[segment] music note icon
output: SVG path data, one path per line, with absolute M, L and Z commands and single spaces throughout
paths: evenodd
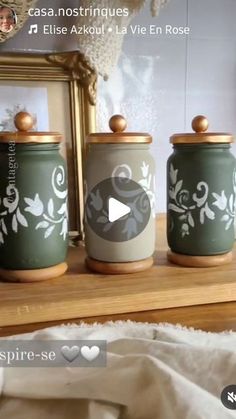
M 28 34 L 37 34 L 38 32 L 38 24 L 31 24 L 29 29 Z

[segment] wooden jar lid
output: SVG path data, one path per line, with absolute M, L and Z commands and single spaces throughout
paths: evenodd
M 115 115 L 110 119 L 109 124 L 112 132 L 108 133 L 96 133 L 90 134 L 87 138 L 87 144 L 120 144 L 124 143 L 131 144 L 148 144 L 152 143 L 152 137 L 147 133 L 143 133 L 125 132 L 127 125 L 127 121 L 123 116 L 119 115 Z
M 31 131 L 34 126 L 34 119 L 29 113 L 25 112 L 19 112 L 14 119 L 15 126 L 18 130 L 15 132 L 0 132 L 0 143 L 5 143 L 14 142 L 20 144 L 32 144 L 36 143 L 41 144 L 60 143 L 62 140 L 62 135 L 56 132 L 37 132 Z
M 201 144 L 205 143 L 214 144 L 227 144 L 234 142 L 234 138 L 231 134 L 225 133 L 217 133 L 207 132 L 209 125 L 208 119 L 204 116 L 200 115 L 194 118 L 192 122 L 192 127 L 195 133 L 190 133 L 174 134 L 170 139 L 171 144 Z

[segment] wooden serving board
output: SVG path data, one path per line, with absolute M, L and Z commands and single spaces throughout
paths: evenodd
M 94 274 L 89 272 L 84 265 L 85 253 L 83 246 L 70 249 L 68 258 L 69 270 L 67 274 L 60 278 L 42 283 L 22 284 L 0 283 L 0 327 L 33 323 L 83 318 L 124 313 L 131 313 L 159 309 L 182 307 L 213 303 L 236 301 L 236 247 L 234 250 L 233 263 L 215 268 L 185 268 L 169 264 L 166 257 L 167 247 L 165 236 L 165 219 L 161 216 L 157 223 L 157 251 L 155 257 L 155 265 L 146 272 L 128 275 L 115 276 Z

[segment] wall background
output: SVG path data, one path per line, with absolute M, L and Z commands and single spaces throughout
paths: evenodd
M 191 32 L 189 37 L 164 35 L 156 37 L 126 36 L 123 51 L 117 67 L 113 72 L 108 83 L 100 79 L 99 88 L 98 113 L 98 129 L 104 131 L 108 131 L 108 120 L 113 113 L 122 113 L 129 121 L 129 130 L 150 132 L 154 138 L 152 149 L 157 165 L 157 212 L 165 212 L 166 191 L 166 161 L 171 152 L 169 138 L 173 133 L 191 131 L 191 119 L 198 114 L 204 114 L 209 118 L 211 131 L 229 131 L 236 135 L 236 0 L 171 0 L 163 10 L 158 18 L 151 18 L 148 5 L 131 24 L 154 25 L 163 26 L 170 23 L 174 26 L 190 26 Z M 31 18 L 23 29 L 17 36 L 0 46 L 0 51 L 54 51 L 73 50 L 79 48 L 77 36 L 63 37 L 59 36 L 53 37 L 34 35 L 28 36 L 28 28 L 31 23 L 52 23 L 51 19 Z M 65 0 L 50 0 L 50 7 L 64 7 Z M 78 0 L 67 0 L 66 7 L 78 7 Z M 40 7 L 48 7 L 48 0 L 40 0 Z M 67 19 L 61 19 L 57 24 L 67 24 Z M 236 144 L 233 149 L 236 156 Z
M 151 18 L 148 6 L 132 23 L 143 25 L 155 24 L 162 27 L 168 24 L 175 26 L 190 26 L 191 32 L 189 37 L 164 35 L 156 37 L 147 36 L 143 37 L 127 36 L 124 43 L 123 52 L 117 68 L 113 72 L 108 82 L 100 81 L 99 90 L 98 124 L 101 130 L 108 130 L 107 120 L 114 113 L 122 113 L 128 120 L 130 130 L 150 132 L 154 138 L 152 149 L 157 164 L 157 212 L 164 212 L 166 208 L 166 161 L 171 152 L 169 138 L 173 133 L 191 131 L 191 122 L 194 116 L 201 114 L 208 116 L 211 131 L 229 131 L 236 135 L 236 0 L 170 0 L 169 4 L 163 9 L 159 17 Z M 236 156 L 236 145 L 233 149 Z

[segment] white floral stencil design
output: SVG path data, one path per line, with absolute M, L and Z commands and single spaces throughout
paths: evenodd
M 36 225 L 36 230 L 41 229 L 45 230 L 44 234 L 44 238 L 46 239 L 51 236 L 56 226 L 61 224 L 61 230 L 60 234 L 65 241 L 68 231 L 68 221 L 67 198 L 68 193 L 67 189 L 62 191 L 58 188 L 65 184 L 65 171 L 63 166 L 58 166 L 53 172 L 51 181 L 53 190 L 56 197 L 62 200 L 60 208 L 56 211 L 55 204 L 53 198 L 50 198 L 47 204 L 45 206 L 40 199 L 38 194 L 35 195 L 34 199 L 24 198 L 25 203 L 28 205 L 25 209 L 25 212 L 28 212 L 37 217 L 41 217 L 41 221 Z
M 6 216 L 11 216 L 11 226 L 12 230 L 16 233 L 18 232 L 19 225 L 24 227 L 28 227 L 28 223 L 26 219 L 20 210 L 18 206 L 19 202 L 19 193 L 16 187 L 12 185 L 9 185 L 6 190 L 6 196 L 2 200 L 0 197 L 0 245 L 4 244 L 4 236 L 8 235 L 7 225 L 5 221 Z
M 227 230 L 230 228 L 233 223 L 235 219 L 236 203 L 236 170 L 235 168 L 233 175 L 233 183 L 234 193 L 230 195 L 229 199 L 228 200 L 226 196 L 224 190 L 223 190 L 219 196 L 216 192 L 212 194 L 215 199 L 213 203 L 213 205 L 220 209 L 220 210 L 225 212 L 226 213 L 222 216 L 221 221 L 226 223 L 225 228 Z
M 144 160 L 142 163 L 141 170 L 143 178 L 138 181 L 138 182 L 143 188 L 147 194 L 149 198 L 153 217 L 154 218 L 156 217 L 155 204 L 155 191 L 156 187 L 155 182 L 155 175 L 151 174 L 150 171 L 150 167 Z
M 142 228 L 144 228 L 149 220 L 150 212 L 155 219 L 155 197 L 154 190 L 155 182 L 154 180 L 155 176 L 150 173 L 150 167 L 144 160 L 140 168 L 140 180 L 137 182 L 133 181 L 133 173 L 131 167 L 126 164 L 122 164 L 115 167 L 111 174 L 111 182 L 112 190 L 119 201 L 124 202 L 131 210 L 122 220 L 123 225 L 120 225 L 120 230 L 116 232 L 116 237 L 120 236 L 118 241 L 125 241 L 134 238 Z M 89 195 L 89 201 L 86 206 L 85 221 L 90 223 L 93 218 L 96 219 L 96 225 L 98 228 L 97 234 L 106 234 L 108 238 L 111 231 L 111 234 L 116 227 L 115 223 L 109 221 L 109 209 L 107 206 L 107 198 L 104 193 L 103 189 L 95 188 Z
M 7 224 L 9 229 L 9 223 L 6 224 L 6 217 L 11 217 L 11 228 L 13 232 L 18 233 L 19 225 L 25 228 L 29 228 L 29 224 L 27 220 L 27 215 L 22 214 L 23 211 L 41 219 L 37 224 L 35 228 L 37 230 L 41 229 L 44 230 L 44 238 L 46 239 L 51 236 L 57 224 L 61 226 L 60 236 L 63 236 L 63 240 L 66 240 L 68 232 L 68 209 L 67 202 L 68 192 L 67 187 L 63 190 L 60 189 L 66 184 L 65 173 L 63 166 L 58 166 L 53 171 L 51 179 L 51 183 L 53 190 L 55 196 L 61 200 L 60 209 L 56 209 L 55 201 L 51 197 L 47 203 L 43 203 L 38 193 L 35 194 L 34 198 L 24 197 L 24 201 L 27 206 L 22 211 L 19 207 L 19 201 L 20 199 L 19 192 L 15 186 L 8 186 L 6 190 L 6 196 L 2 200 L 0 196 L 0 245 L 4 245 L 4 238 L 8 235 Z
M 144 161 L 143 161 L 139 171 L 143 174 L 142 175 L 141 179 L 137 182 L 145 192 L 146 194 L 140 194 L 140 189 L 137 190 L 137 193 L 134 189 L 128 196 L 132 200 L 126 204 L 131 208 L 131 213 L 127 217 L 124 229 L 123 228 L 122 233 L 126 236 L 128 240 L 137 234 L 138 230 L 138 224 L 143 222 L 143 214 L 147 211 L 146 202 L 146 195 L 148 198 L 150 203 L 150 207 L 152 212 L 152 215 L 155 219 L 155 195 L 154 191 L 155 183 L 155 176 L 150 173 L 150 166 Z M 116 180 L 119 178 L 133 179 L 133 175 L 131 167 L 126 164 L 115 166 L 112 175 L 113 180 L 114 178 L 114 190 L 119 193 L 120 196 L 124 195 L 124 191 L 118 188 L 121 185 L 116 185 Z
M 210 208 L 210 200 L 215 199 L 211 205 L 217 207 L 220 211 L 224 212 L 221 217 L 221 221 L 226 223 L 225 230 L 228 230 L 233 222 L 235 217 L 236 201 L 236 170 L 234 171 L 233 180 L 234 193 L 227 199 L 224 189 L 220 195 L 214 192 L 210 193 L 208 184 L 201 180 L 196 187 L 196 192 L 191 195 L 189 191 L 183 188 L 183 180 L 178 180 L 178 171 L 171 163 L 170 167 L 169 178 L 170 178 L 169 197 L 168 209 L 179 214 L 178 219 L 182 222 L 181 227 L 181 234 L 182 238 L 190 235 L 191 229 L 194 229 L 199 217 L 199 222 L 203 225 L 207 219 L 214 221 L 216 216 L 215 208 Z M 174 226 L 172 218 L 170 228 L 172 230 Z

